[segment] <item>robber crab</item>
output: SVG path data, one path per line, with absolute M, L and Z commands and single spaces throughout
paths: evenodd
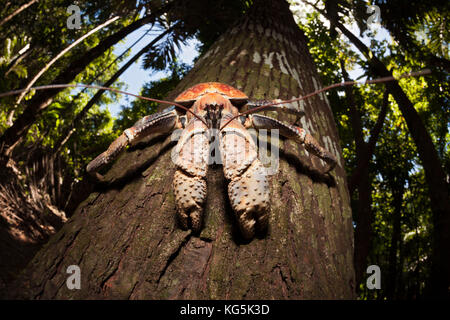
M 281 135 L 304 145 L 306 150 L 324 160 L 328 165 L 328 172 L 336 165 L 336 158 L 321 146 L 313 137 L 300 127 L 285 124 L 275 119 L 254 113 L 263 110 L 273 110 L 292 113 L 302 117 L 303 113 L 287 104 L 280 104 L 280 100 L 260 100 L 252 101 L 241 91 L 223 83 L 211 82 L 197 84 L 181 93 L 175 100 L 174 105 L 160 112 L 143 118 L 127 129 L 101 154 L 88 164 L 87 171 L 92 174 L 96 173 L 100 168 L 114 160 L 127 146 L 153 133 L 168 133 L 177 129 L 183 129 L 181 136 L 175 148 L 176 156 L 175 162 L 176 168 L 173 182 L 178 218 L 183 228 L 192 228 L 194 232 L 200 231 L 202 224 L 203 207 L 207 192 L 206 177 L 210 152 L 209 145 L 210 141 L 209 130 L 213 128 L 220 130 L 219 139 L 219 148 L 225 177 L 228 181 L 228 194 L 232 208 L 236 215 L 243 238 L 252 239 L 257 229 L 263 230 L 267 227 L 269 210 L 269 188 L 265 168 L 257 157 L 257 148 L 247 129 L 278 129 Z M 242 113 L 244 106 L 248 111 Z

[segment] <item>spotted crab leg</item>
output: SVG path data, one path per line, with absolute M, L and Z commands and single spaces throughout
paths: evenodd
M 177 169 L 174 175 L 173 185 L 177 209 L 178 219 L 183 229 L 190 228 L 197 233 L 201 230 L 203 219 L 203 208 L 206 198 L 207 185 L 206 184 L 206 177 L 208 166 L 209 144 L 209 131 L 205 124 L 196 118 L 192 118 L 186 126 L 174 150 L 175 162 Z
M 220 148 L 224 174 L 228 182 L 228 194 L 232 208 L 236 215 L 240 230 L 244 238 L 249 239 L 254 237 L 256 230 L 264 231 L 267 227 L 269 215 L 269 202 L 270 196 L 266 170 L 260 161 L 257 157 L 257 148 L 254 141 L 247 130 L 238 119 L 234 119 L 221 131 L 220 138 Z M 222 116 L 221 124 L 223 124 L 231 119 L 232 114 Z
M 161 112 L 145 117 L 136 122 L 133 127 L 126 129 L 116 140 L 112 142 L 108 149 L 91 161 L 87 166 L 87 172 L 94 175 L 102 168 L 113 161 L 120 153 L 124 151 L 127 145 L 132 144 L 153 133 L 164 133 L 169 132 L 177 128 L 182 128 L 182 116 L 179 116 L 174 107 L 169 107 Z
M 301 127 L 285 124 L 277 120 L 270 117 L 255 114 L 248 116 L 245 125 L 248 128 L 252 127 L 256 129 L 278 129 L 280 134 L 285 137 L 293 140 L 300 144 L 303 144 L 308 152 L 310 152 L 326 162 L 329 166 L 324 172 L 328 172 L 336 166 L 337 162 L 335 157 L 328 151 L 320 145 L 318 141 Z

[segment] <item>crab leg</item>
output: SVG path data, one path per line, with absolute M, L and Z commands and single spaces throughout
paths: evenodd
M 208 166 L 209 140 L 209 131 L 205 124 L 196 118 L 192 118 L 186 126 L 174 151 L 175 159 L 175 164 L 177 167 L 174 177 L 173 184 L 179 222 L 184 229 L 192 228 L 193 232 L 200 232 L 203 219 L 203 206 L 206 199 L 206 194 L 207 188 L 206 181 L 206 177 Z
M 274 111 L 287 113 L 296 115 L 299 118 L 305 115 L 305 112 L 297 109 L 298 108 L 295 108 L 294 104 L 278 104 L 269 107 L 265 107 L 262 109 L 257 109 L 252 112 L 248 112 L 247 115 L 248 114 L 265 111 Z M 283 100 L 277 99 L 273 100 L 249 100 L 246 105 L 248 110 L 275 103 L 279 103 Z
M 133 127 L 127 129 L 114 141 L 111 144 L 106 151 L 102 153 L 93 160 L 87 165 L 87 172 L 91 174 L 98 172 L 101 168 L 110 163 L 123 151 L 124 151 L 127 145 L 134 143 L 153 133 L 164 133 L 172 131 L 173 129 L 182 127 L 181 118 L 176 111 L 174 106 L 160 112 L 143 118 L 136 122 Z
M 257 157 L 257 148 L 252 138 L 248 132 L 237 118 L 229 123 L 221 132 L 220 141 L 220 148 L 223 166 L 224 174 L 229 181 L 228 188 L 228 192 L 231 205 L 236 215 L 241 232 L 244 238 L 249 239 L 253 238 L 256 228 L 263 230 L 267 227 L 269 214 L 269 189 L 266 170 L 260 161 Z M 222 125 L 231 119 L 232 115 L 230 114 L 222 117 L 221 124 Z
M 301 127 L 285 124 L 277 120 L 270 117 L 259 115 L 249 115 L 245 123 L 246 128 L 252 127 L 258 129 L 278 129 L 281 135 L 287 138 L 292 139 L 297 142 L 304 145 L 307 151 L 312 153 L 325 161 L 328 165 L 326 172 L 330 171 L 335 167 L 337 162 L 335 157 L 318 143 L 316 139 L 309 134 Z

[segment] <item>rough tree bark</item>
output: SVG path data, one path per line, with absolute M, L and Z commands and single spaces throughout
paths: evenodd
M 303 148 L 290 141 L 280 141 L 279 173 L 270 178 L 271 208 L 268 233 L 246 242 L 241 239 L 228 200 L 221 166 L 210 168 L 204 227 L 199 235 L 180 229 L 176 221 L 172 182 L 175 169 L 170 157 L 171 137 L 151 137 L 144 143 L 128 151 L 118 159 L 106 176 L 110 183 L 100 192 L 93 193 L 82 203 L 69 221 L 34 258 L 11 287 L 10 298 L 47 298 L 188 299 L 297 299 L 354 298 L 353 232 L 348 191 L 336 127 L 325 95 L 319 95 L 299 105 L 307 114 L 299 122 L 338 158 L 339 164 L 329 177 L 317 173 L 325 167 L 320 160 L 308 156 Z M 312 60 L 306 47 L 306 39 L 295 23 L 285 0 L 258 1 L 245 19 L 221 37 L 197 63 L 169 98 L 198 82 L 219 81 L 233 85 L 255 98 L 291 98 L 314 91 L 320 83 Z M 66 287 L 67 267 L 74 264 L 81 268 L 81 290 L 70 290 Z M 288 115 L 279 115 L 279 119 L 291 122 L 296 120 Z

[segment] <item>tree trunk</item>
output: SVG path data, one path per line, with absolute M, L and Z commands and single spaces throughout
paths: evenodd
M 388 101 L 388 93 L 385 92 L 379 116 L 375 125 L 372 129 L 370 137 L 367 143 L 364 140 L 362 121 L 361 115 L 356 105 L 352 87 L 345 87 L 346 100 L 350 110 L 350 118 L 355 139 L 357 166 L 349 180 L 349 190 L 351 197 L 356 189 L 358 189 L 356 211 L 353 215 L 356 224 L 355 233 L 355 250 L 354 254 L 355 264 L 355 272 L 356 284 L 361 283 L 367 267 L 367 258 L 371 250 L 373 237 L 373 230 L 372 225 L 374 218 L 371 207 L 372 203 L 372 198 L 371 181 L 369 173 L 369 164 L 374 152 L 374 148 L 386 116 Z M 344 81 L 350 81 L 349 77 L 343 62 L 340 63 Z
M 373 235 L 372 229 L 373 215 L 371 208 L 372 199 L 371 194 L 371 188 L 368 165 L 362 171 L 355 187 L 359 190 L 357 198 L 356 209 L 352 216 L 356 224 L 355 233 L 355 247 L 354 251 L 355 273 L 356 285 L 361 282 L 364 272 L 367 267 L 367 257 L 370 251 Z M 367 154 L 367 145 L 364 139 L 361 115 L 356 106 L 352 87 L 344 87 L 346 99 L 350 111 L 349 114 L 352 126 L 352 130 L 355 140 L 355 147 L 357 163 L 360 163 L 362 158 Z M 344 81 L 350 81 L 348 74 L 345 69 L 343 62 L 340 63 Z M 349 188 L 350 196 L 354 191 Z
M 203 229 L 199 235 L 180 229 L 175 218 L 175 207 L 172 183 L 175 167 L 171 160 L 170 149 L 174 144 L 169 137 L 151 137 L 119 158 L 105 177 L 111 183 L 83 202 L 69 221 L 33 259 L 10 290 L 10 298 L 49 298 L 183 299 L 354 299 L 353 233 L 350 203 L 337 132 L 331 111 L 324 95 L 319 95 L 299 105 L 307 112 L 301 124 L 338 158 L 339 164 L 329 177 L 316 173 L 325 167 L 318 159 L 307 155 L 303 147 L 289 141 L 280 142 L 279 172 L 270 178 L 271 209 L 268 233 L 249 241 L 241 240 L 227 196 L 226 185 L 221 166 L 212 166 L 207 178 L 208 188 Z M 306 39 L 295 23 L 285 0 L 255 1 L 255 6 L 239 24 L 223 35 L 197 63 L 169 97 L 173 99 L 181 91 L 199 82 L 218 81 L 233 85 L 255 98 L 293 98 L 314 91 L 319 85 L 318 76 L 306 46 Z M 81 272 L 81 290 L 69 290 L 66 285 L 67 269 L 71 265 L 79 265 Z M 278 119 L 293 122 L 292 116 L 282 114 Z
M 389 94 L 387 89 L 384 94 L 381 108 L 379 112 L 377 120 L 374 126 L 371 130 L 369 140 L 366 144 L 366 150 L 357 161 L 356 167 L 348 181 L 350 195 L 352 195 L 359 181 L 362 174 L 369 169 L 370 161 L 374 153 L 376 144 L 378 140 L 387 114 L 389 102 L 388 100 Z
M 389 300 L 394 300 L 397 296 L 396 294 L 397 290 L 397 282 L 400 277 L 398 274 L 398 266 L 402 266 L 398 264 L 398 247 L 401 241 L 401 223 L 402 217 L 403 201 L 404 189 L 402 184 L 398 184 L 391 188 L 393 196 L 393 205 L 394 209 L 392 223 L 393 221 L 393 227 L 390 246 L 389 251 L 389 265 L 387 281 L 386 295 Z M 404 179 L 402 183 L 407 183 Z

